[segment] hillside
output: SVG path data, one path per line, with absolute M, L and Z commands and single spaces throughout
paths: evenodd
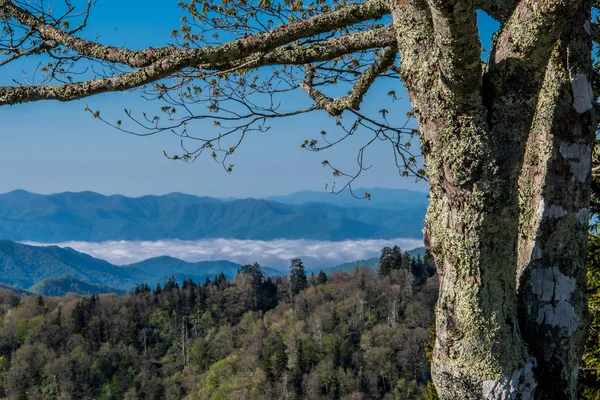
M 10 314 L 0 322 L 0 398 L 28 399 L 31 393 L 51 393 L 37 398 L 72 398 L 74 393 L 81 399 L 211 399 L 280 400 L 282 393 L 289 393 L 288 399 L 372 399 L 376 400 L 397 399 L 426 400 L 430 375 L 427 350 L 432 340 L 433 312 L 438 284 L 436 277 L 417 287 L 392 278 L 378 279 L 368 270 L 358 275 L 334 275 L 325 283 L 313 283 L 292 298 L 288 279 L 255 282 L 253 276 L 241 276 L 231 281 L 164 286 L 160 291 L 143 287 L 121 296 L 46 298 L 28 298 L 18 303 L 0 304 L 0 317 L 3 309 Z
M 323 191 L 312 191 L 308 190 L 296 192 L 288 195 L 267 197 L 266 200 L 295 205 L 311 202 L 326 203 L 340 207 L 367 208 L 377 208 L 402 211 L 414 208 L 422 208 L 427 207 L 428 202 L 427 193 L 403 189 L 369 188 L 361 188 L 354 189 L 354 192 L 357 197 L 363 196 L 367 191 L 371 196 L 370 200 L 362 199 L 358 199 L 347 191 L 338 194 L 334 194 Z
M 122 269 L 107 262 L 76 251 L 69 248 L 61 248 L 57 246 L 48 246 L 42 247 L 26 245 L 5 240 L 0 240 L 0 282 L 23 289 L 26 289 L 45 279 L 68 275 L 78 280 L 92 284 L 102 284 L 122 288 L 132 285 L 131 276 Z
M 207 278 L 213 278 L 222 272 L 231 280 L 242 265 L 227 261 L 216 261 L 188 262 L 170 257 L 159 257 L 124 266 L 117 266 L 72 249 L 55 246 L 33 246 L 0 239 L 0 283 L 22 289 L 30 289 L 34 292 L 51 295 L 61 295 L 70 291 L 82 294 L 103 293 L 119 290 L 129 290 L 139 283 L 155 284 L 164 282 L 173 275 L 180 282 L 189 278 L 202 282 Z M 282 274 L 277 269 L 265 268 L 266 273 L 273 276 Z
M 223 272 L 228 279 L 233 279 L 241 268 L 240 264 L 224 260 L 212 261 L 189 262 L 168 256 L 157 257 L 124 266 L 117 266 L 72 249 L 55 246 L 33 246 L 0 239 L 0 284 L 37 293 L 56 296 L 72 292 L 83 294 L 94 294 L 130 290 L 140 283 L 145 283 L 154 287 L 157 283 L 164 284 L 172 275 L 180 283 L 187 279 L 203 282 L 208 278 L 212 279 Z M 352 272 L 355 266 L 366 266 L 374 270 L 378 262 L 378 257 L 367 260 L 354 261 L 323 269 L 328 274 L 339 272 Z M 261 268 L 269 277 L 284 275 L 288 272 L 266 267 Z M 418 248 L 408 252 L 413 257 L 422 255 L 424 248 Z M 321 268 L 308 271 L 317 273 Z
M 354 202 L 352 207 L 313 202 L 298 204 L 285 204 L 267 200 L 245 199 L 226 201 L 177 193 L 160 196 L 147 196 L 132 198 L 118 195 L 106 196 L 91 192 L 67 193 L 40 195 L 22 191 L 15 191 L 0 195 L 0 238 L 21 241 L 33 241 L 45 243 L 54 243 L 75 240 L 82 241 L 137 240 L 228 238 L 264 240 L 279 239 L 300 239 L 333 240 L 410 237 L 415 238 L 420 237 L 427 202 L 408 202 L 401 211 L 370 207 L 364 207 L 366 202 Z
M 316 273 L 321 270 L 328 275 L 343 272 L 347 273 L 351 273 L 356 267 L 366 267 L 375 270 L 379 262 L 379 257 L 376 257 L 365 260 L 359 260 L 343 263 L 335 266 L 322 269 L 313 269 L 310 271 Z M 411 257 L 415 258 L 418 256 L 423 257 L 425 252 L 425 247 L 420 247 L 408 251 Z
M 20 289 L 16 287 L 0 283 L 0 302 L 2 302 L 2 300 L 3 296 L 10 295 L 20 297 L 32 295 L 33 293 L 30 292 L 25 290 Z
M 224 260 L 212 261 L 189 262 L 169 256 L 162 256 L 145 260 L 140 262 L 127 265 L 122 267 L 140 282 L 153 283 L 157 281 L 163 282 L 171 276 L 189 278 L 202 283 L 207 277 L 213 278 L 223 272 L 228 279 L 233 279 L 242 265 L 237 263 Z M 263 266 L 263 271 L 268 275 L 272 276 L 283 275 L 281 271 Z
M 76 279 L 70 276 L 61 276 L 63 277 L 45 279 L 32 286 L 29 290 L 30 292 L 46 296 L 64 296 L 69 293 L 75 293 L 83 295 L 91 295 L 111 293 L 124 294 L 124 290 L 115 289 L 105 285 L 97 284 L 90 284 Z

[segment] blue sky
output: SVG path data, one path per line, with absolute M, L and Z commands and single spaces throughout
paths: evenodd
M 130 136 L 109 127 L 83 111 L 86 104 L 115 119 L 122 118 L 123 107 L 143 111 L 149 105 L 134 92 L 127 94 L 108 94 L 72 103 L 43 102 L 0 108 L 0 170 L 2 174 L 0 193 L 20 188 L 40 193 L 91 190 L 106 194 L 118 193 L 127 195 L 160 194 L 175 191 L 218 197 L 261 197 L 288 193 L 303 189 L 323 190 L 326 183 L 332 183 L 331 173 L 320 164 L 324 158 L 350 169 L 355 166 L 356 151 L 364 142 L 364 137 L 357 137 L 324 153 L 308 153 L 299 147 L 307 137 L 316 137 L 321 129 L 334 133 L 334 120 L 323 113 L 273 123 L 270 132 L 249 136 L 232 161 L 236 166 L 233 175 L 226 174 L 221 166 L 206 158 L 191 164 L 170 161 L 162 156 L 162 151 L 172 152 L 179 149 L 179 139 L 168 134 L 142 138 Z M 98 0 L 85 33 L 88 38 L 100 34 L 100 40 L 108 44 L 139 48 L 162 45 L 169 40 L 170 32 L 180 25 L 181 10 L 177 8 L 178 1 Z M 366 157 L 366 163 L 374 166 L 358 180 L 358 186 L 400 188 L 427 191 L 425 182 L 415 183 L 413 178 L 401 178 L 394 165 L 392 150 L 382 142 L 372 147 Z M 404 115 L 410 108 L 401 84 L 387 81 L 375 85 L 365 99 L 364 108 L 379 109 L 378 99 L 394 88 L 402 97 L 391 111 Z M 488 48 L 496 24 L 482 14 L 480 26 L 484 47 Z M 21 77 L 21 69 L 30 70 L 34 64 L 25 63 L 1 69 L 4 84 L 7 76 Z M 197 129 L 216 129 L 207 125 Z

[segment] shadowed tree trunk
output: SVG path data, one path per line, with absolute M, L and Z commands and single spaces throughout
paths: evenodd
M 597 29 L 590 21 L 592 6 L 588 0 L 563 1 L 555 0 L 367 0 L 360 3 L 327 5 L 234 1 L 183 4 L 194 22 L 181 28 L 185 44 L 155 49 L 132 50 L 107 46 L 75 35 L 86 23 L 68 31 L 64 16 L 52 19 L 37 6 L 0 0 L 0 9 L 6 22 L 3 65 L 18 58 L 43 55 L 52 59 L 50 78 L 44 84 L 0 87 L 0 105 L 51 99 L 66 101 L 144 86 L 169 105 L 163 109 L 170 122 L 165 125 L 144 116 L 141 126 L 150 134 L 178 130 L 183 138 L 190 138 L 186 124 L 210 118 L 218 128 L 222 123 L 235 124 L 217 138 L 195 138 L 200 147 L 172 158 L 189 162 L 206 150 L 230 172 L 234 166 L 224 164 L 248 132 L 263 129 L 267 120 L 323 110 L 331 115 L 356 118 L 347 136 L 362 127 L 375 133 L 374 138 L 389 140 L 407 172 L 417 164 L 403 145 L 407 131 L 391 125 L 388 120 L 369 117 L 359 109 L 365 95 L 377 78 L 400 78 L 408 92 L 417 122 L 430 188 L 430 202 L 425 224 L 425 243 L 435 257 L 440 280 L 432 374 L 440 399 L 575 399 L 577 377 L 585 330 L 585 259 L 589 211 L 591 152 L 595 126 L 595 101 L 592 91 L 592 41 Z M 482 61 L 476 10 L 483 10 L 500 22 L 487 62 Z M 82 59 L 115 67 L 110 74 L 87 80 L 60 82 Z M 274 107 L 273 95 L 296 90 L 305 92 L 313 102 L 312 107 L 283 112 Z M 231 42 L 207 45 L 203 35 L 218 29 L 239 38 Z M 347 96 L 330 98 L 322 88 L 340 82 L 351 85 Z M 338 143 L 322 139 L 305 141 L 303 147 L 316 151 Z M 258 68 L 280 67 L 271 78 L 251 77 Z M 221 147 L 221 140 L 234 134 L 242 137 L 231 147 Z M 266 95 L 270 105 L 262 107 L 249 99 Z M 286 23 L 262 25 L 275 14 Z M 208 106 L 209 114 L 190 110 L 199 104 Z M 355 178 L 332 167 L 334 176 Z M 186 113 L 182 119 L 173 118 L 176 108 Z M 223 106 L 232 100 L 238 103 L 230 110 Z M 126 131 L 118 120 L 113 126 Z

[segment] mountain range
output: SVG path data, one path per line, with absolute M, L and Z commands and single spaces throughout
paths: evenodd
M 336 241 L 354 239 L 420 238 L 428 198 L 424 193 L 398 189 L 369 189 L 372 193 L 371 201 L 354 199 L 347 194 L 333 195 L 321 192 L 303 192 L 265 199 L 240 199 L 226 200 L 175 193 L 158 196 L 128 197 L 120 195 L 106 196 L 92 192 L 66 193 L 42 195 L 19 190 L 0 195 L 0 238 L 18 241 L 53 243 L 69 241 L 150 240 L 172 239 L 193 240 L 208 238 L 227 238 L 261 240 L 286 239 L 307 239 Z
M 313 191 L 307 190 L 281 196 L 273 196 L 265 198 L 266 200 L 295 205 L 306 203 L 324 203 L 340 207 L 345 207 L 376 208 L 401 211 L 412 209 L 418 209 L 427 206 L 427 193 L 402 189 L 374 188 L 361 188 L 353 189 L 353 192 L 346 191 L 336 194 L 323 191 Z M 366 192 L 370 195 L 369 201 L 363 197 Z
M 234 277 L 241 265 L 227 261 L 207 261 L 192 263 L 169 257 L 152 258 L 138 263 L 122 266 L 117 266 L 110 263 L 76 251 L 70 248 L 63 248 L 56 246 L 33 246 L 0 239 L 0 282 L 18 288 L 38 292 L 35 285 L 50 279 L 70 277 L 70 279 L 93 285 L 99 285 L 120 290 L 128 290 L 140 283 L 146 283 L 150 284 L 163 283 L 171 276 L 182 279 L 192 278 L 196 281 L 204 281 L 207 277 L 211 278 L 223 272 L 230 279 Z M 267 269 L 272 273 L 280 273 L 274 270 Z
M 179 282 L 190 278 L 197 282 L 202 282 L 208 278 L 213 278 L 223 272 L 230 280 L 236 275 L 241 265 L 226 260 L 216 261 L 188 262 L 172 257 L 158 257 L 123 266 L 118 266 L 76 251 L 70 248 L 63 248 L 56 246 L 33 246 L 0 239 L 0 289 L 10 287 L 26 290 L 31 293 L 50 295 L 64 295 L 70 292 L 76 292 L 82 294 L 97 294 L 130 290 L 140 283 L 146 283 L 152 286 L 163 283 L 173 275 Z M 364 266 L 374 269 L 378 262 L 377 258 L 362 260 L 322 269 L 325 273 L 351 272 L 355 266 Z M 269 276 L 282 275 L 288 272 L 265 267 L 262 270 Z M 422 253 L 423 249 L 419 248 L 409 252 L 413 256 Z M 320 271 L 308 269 L 308 273 Z

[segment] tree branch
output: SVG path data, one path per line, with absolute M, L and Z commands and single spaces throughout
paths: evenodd
M 331 99 L 318 90 L 313 88 L 314 68 L 307 66 L 305 81 L 299 84 L 302 88 L 315 102 L 317 107 L 326 110 L 331 116 L 338 116 L 342 114 L 344 110 L 352 109 L 353 110 L 359 110 L 363 97 L 378 76 L 386 72 L 393 63 L 396 58 L 397 52 L 397 47 L 393 46 L 384 48 L 379 58 L 363 72 L 348 95 L 335 99 Z
M 600 25 L 599 27 L 598 23 L 595 22 L 590 24 L 590 32 L 587 32 L 591 35 L 593 42 L 595 42 L 596 44 L 600 44 Z
M 140 69 L 112 77 L 56 86 L 14 86 L 0 87 L 0 105 L 12 104 L 47 99 L 66 101 L 74 100 L 100 93 L 133 89 L 159 80 L 188 68 L 208 67 L 232 62 L 236 65 L 243 65 L 244 59 L 257 53 L 269 54 L 277 48 L 300 39 L 328 32 L 367 20 L 379 18 L 390 12 L 384 0 L 368 0 L 363 3 L 351 5 L 301 21 L 284 25 L 269 31 L 237 39 L 219 46 L 185 50 L 181 49 L 173 50 L 165 57 L 160 58 L 150 49 L 136 52 L 104 46 L 77 38 L 53 27 L 40 23 L 31 15 L 21 15 L 22 23 L 30 24 L 45 35 L 83 55 L 109 61 L 118 62 L 126 61 L 130 64 L 140 65 L 148 64 Z M 337 54 L 352 46 L 362 46 L 357 39 L 371 38 L 371 42 L 382 42 L 373 35 L 357 35 L 346 35 L 332 40 L 328 45 L 338 48 Z M 273 53 L 266 58 L 274 62 L 279 57 L 294 58 L 293 52 L 286 51 Z M 13 3 L 7 0 L 0 0 L 0 7 L 20 15 L 19 10 Z M 317 56 L 325 47 L 316 45 L 307 52 Z M 380 38 L 387 38 L 388 44 L 391 39 L 389 35 L 384 35 Z
M 321 14 L 308 19 L 281 26 L 272 30 L 241 38 L 232 41 L 218 46 L 187 50 L 175 50 L 171 48 L 148 49 L 136 51 L 103 45 L 73 36 L 68 33 L 38 20 L 34 15 L 19 7 L 9 0 L 0 0 L 0 9 L 22 24 L 30 27 L 41 34 L 43 39 L 54 41 L 84 56 L 101 60 L 125 64 L 135 67 L 145 67 L 162 58 L 171 57 L 187 57 L 189 53 L 199 60 L 198 64 L 207 63 L 214 64 L 237 60 L 257 52 L 266 52 L 300 39 L 331 31 L 367 20 L 379 18 L 390 12 L 384 0 L 368 0 L 363 3 L 349 5 L 332 12 Z
M 498 38 L 493 46 L 490 57 L 490 68 L 494 68 L 499 65 L 507 63 L 512 63 L 516 60 L 527 60 L 530 69 L 534 66 L 539 70 L 539 74 L 543 73 L 554 47 L 564 27 L 579 5 L 581 1 L 565 2 L 541 2 L 533 0 L 523 0 L 518 5 L 502 29 Z
M 428 0 L 432 16 L 435 43 L 439 51 L 440 78 L 452 91 L 456 95 L 463 97 L 479 92 L 482 71 L 481 60 L 481 44 L 478 33 L 476 10 L 471 0 L 458 0 L 450 7 L 447 0 Z
M 475 0 L 475 4 L 476 8 L 484 11 L 499 22 L 504 23 L 510 16 L 519 2 L 512 0 Z
M 239 68 L 249 69 L 263 66 L 284 64 L 289 65 L 303 65 L 308 63 L 332 60 L 343 55 L 374 48 L 383 48 L 396 45 L 396 37 L 392 27 L 385 27 L 376 29 L 339 36 L 326 41 L 304 46 L 296 45 L 291 45 L 278 48 L 268 53 L 259 53 L 235 62 L 200 65 L 201 69 L 218 71 L 235 70 Z
M 83 56 L 109 62 L 124 64 L 134 67 L 144 67 L 149 65 L 159 59 L 174 53 L 175 48 L 167 47 L 152 49 L 153 48 L 137 51 L 116 47 L 103 45 L 95 42 L 82 39 L 69 33 L 44 22 L 28 11 L 16 5 L 11 1 L 7 0 L 0 0 L 0 9 L 5 15 L 13 18 L 20 23 L 39 33 L 40 36 L 44 41 L 49 42 L 48 47 L 56 47 L 57 44 L 67 47 Z

